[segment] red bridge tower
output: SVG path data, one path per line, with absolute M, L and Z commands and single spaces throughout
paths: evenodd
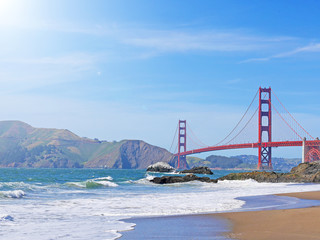
M 259 127 L 258 132 L 258 145 L 259 143 L 258 150 L 258 169 L 272 169 L 271 156 L 271 147 L 267 147 L 263 142 L 271 142 L 272 140 L 272 126 L 271 103 L 271 88 L 261 88 L 260 86 L 259 91 L 259 111 L 258 122 L 259 120 L 258 127 Z M 265 94 L 265 96 L 261 95 Z
M 179 169 L 180 167 L 185 168 L 186 162 L 186 155 L 180 155 L 181 152 L 186 152 L 186 132 L 186 120 L 179 120 L 179 128 L 178 145 L 178 164 L 177 168 Z

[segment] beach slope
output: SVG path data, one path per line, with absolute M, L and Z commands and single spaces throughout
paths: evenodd
M 288 239 L 293 240 L 316 239 L 320 239 L 320 207 L 316 206 L 316 207 L 292 209 L 277 210 L 259 211 L 239 212 L 214 214 L 223 217 L 231 221 L 233 228 L 232 232 L 227 236 L 235 239 L 258 240 L 256 239 L 267 240 Z M 320 192 L 303 192 L 299 193 L 279 194 L 279 195 L 284 196 L 295 197 L 305 199 L 320 200 Z

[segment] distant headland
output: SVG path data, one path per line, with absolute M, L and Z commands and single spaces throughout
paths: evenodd
M 80 137 L 70 131 L 65 129 L 43 128 L 35 128 L 26 123 L 19 121 L 0 121 L 0 167 L 52 168 L 95 168 L 130 169 L 146 169 L 148 166 L 157 162 L 167 162 L 173 167 L 177 168 L 177 160 L 172 153 L 163 148 L 151 145 L 141 140 L 103 141 Z M 230 157 L 211 155 L 204 159 L 195 157 L 187 157 L 187 167 L 206 166 L 210 168 L 223 169 L 256 169 L 257 156 L 249 155 L 242 155 Z M 297 165 L 302 161 L 298 158 L 294 159 L 273 158 L 275 169 L 288 170 Z

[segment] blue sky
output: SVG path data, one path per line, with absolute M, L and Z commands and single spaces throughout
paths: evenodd
M 231 130 L 248 106 L 259 86 L 271 87 L 288 109 L 306 129 L 316 136 L 320 136 L 319 90 L 320 62 L 319 1 L 212 1 L 185 1 L 147 0 L 143 1 L 45 0 L 0 0 L 0 103 L 2 120 L 14 119 L 24 121 L 36 127 L 66 128 L 81 136 L 108 140 L 139 139 L 169 149 L 178 119 L 187 119 L 197 136 L 208 145 L 214 145 Z M 287 151 L 276 150 L 275 155 L 293 157 L 300 154 L 299 149 Z M 216 153 L 223 155 L 250 153 L 242 150 Z

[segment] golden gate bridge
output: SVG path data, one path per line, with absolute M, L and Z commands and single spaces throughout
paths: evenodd
M 272 148 L 277 147 L 291 147 L 302 146 L 302 162 L 308 162 L 320 160 L 320 140 L 315 138 L 304 129 L 285 107 L 271 88 L 262 88 L 260 87 L 249 106 L 239 121 L 227 136 L 215 145 L 210 146 L 203 143 L 198 139 L 189 126 L 186 120 L 179 120 L 175 135 L 170 150 L 171 150 L 177 136 L 177 143 L 175 152 L 178 159 L 178 168 L 186 168 L 186 156 L 188 155 L 212 151 L 234 149 L 257 148 L 258 152 L 258 160 L 257 169 L 272 169 Z M 191 142 L 197 146 L 187 150 L 187 138 Z M 247 141 L 254 130 L 255 134 L 251 141 Z M 275 98 L 277 105 L 270 100 Z M 256 100 L 258 100 L 258 106 L 254 107 Z M 280 138 L 280 132 L 285 132 Z M 277 114 L 272 115 L 273 111 Z

